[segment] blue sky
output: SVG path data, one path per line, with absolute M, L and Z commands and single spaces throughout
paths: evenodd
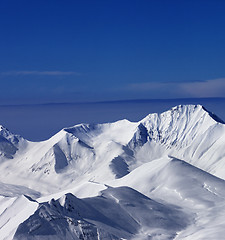
M 90 0 L 46 1 L 12 0 L 0 2 L 0 81 L 1 87 L 0 104 L 59 102 L 101 101 L 110 100 L 133 99 L 187 98 L 198 97 L 225 97 L 225 0 L 186 0 L 182 1 L 144 0 Z

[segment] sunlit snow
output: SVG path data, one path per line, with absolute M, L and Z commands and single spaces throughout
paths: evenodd
M 1 239 L 105 239 L 137 239 L 166 240 L 170 239 L 183 240 L 194 240 L 205 239 L 220 240 L 225 233 L 225 147 L 225 126 L 221 120 L 200 105 L 180 105 L 160 114 L 150 114 L 137 123 L 123 120 L 112 123 L 98 124 L 80 124 L 69 128 L 65 128 L 49 139 L 42 142 L 31 142 L 18 135 L 14 135 L 7 129 L 2 126 L 0 132 L 0 232 Z

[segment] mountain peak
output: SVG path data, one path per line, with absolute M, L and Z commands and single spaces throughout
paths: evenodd
M 214 123 L 216 122 L 224 124 L 224 121 L 201 105 L 195 105 L 189 104 L 191 105 L 178 105 L 173 107 L 169 110 L 161 113 L 160 114 L 154 113 L 148 115 L 143 119 L 140 122 L 142 123 L 154 120 L 155 125 L 164 120 L 168 121 L 172 121 L 179 120 L 183 119 L 184 122 L 195 119 L 195 121 L 199 121 L 203 118 L 207 118 L 208 124 Z
M 212 112 L 211 112 L 208 110 L 203 106 L 198 104 L 199 105 L 194 105 L 191 104 L 187 105 L 178 105 L 172 108 L 170 108 L 172 109 L 166 112 L 172 111 L 183 112 L 187 112 L 191 113 L 198 112 L 203 114 L 207 113 L 211 118 L 217 122 L 224 124 L 225 122 Z

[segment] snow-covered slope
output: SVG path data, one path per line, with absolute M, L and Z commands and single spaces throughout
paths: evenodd
M 193 218 L 192 223 L 183 231 L 177 233 L 176 239 L 182 240 L 185 239 L 221 239 L 221 234 L 224 233 L 225 221 L 224 217 L 225 211 L 225 181 L 218 178 L 187 163 L 178 159 L 169 157 L 165 157 L 151 162 L 144 164 L 125 177 L 111 183 L 114 187 L 119 186 L 128 186 L 131 188 L 135 189 L 145 195 L 165 204 L 172 204 L 181 207 L 185 213 L 189 213 Z
M 19 227 L 15 235 L 15 239 L 29 239 L 42 235 L 56 239 L 118 239 L 130 239 L 137 235 L 142 239 L 151 234 L 162 239 L 170 239 L 176 236 L 176 232 L 182 230 L 187 227 L 190 222 L 191 216 L 174 206 L 168 206 L 157 202 L 134 190 L 128 187 L 110 188 L 106 190 L 102 191 L 100 195 L 96 197 L 80 199 L 71 194 L 67 194 L 56 201 L 52 200 L 47 203 L 42 203 L 34 214 Z
M 109 182 L 111 186 L 105 185 L 106 189 L 100 192 L 97 197 L 86 198 L 80 199 L 71 194 L 66 194 L 48 202 L 40 203 L 37 211 L 23 223 L 19 227 L 15 235 L 15 239 L 44 239 L 43 237 L 55 239 L 76 239 L 159 239 L 163 240 L 172 239 L 180 240 L 187 239 L 221 239 L 221 234 L 224 234 L 225 221 L 224 217 L 225 211 L 225 183 L 224 181 L 189 164 L 177 159 L 165 157 L 142 165 L 126 176 L 122 178 Z M 97 183 L 93 183 L 88 187 L 93 189 Z
M 114 123 L 98 124 L 81 124 L 69 128 L 65 128 L 48 140 L 41 142 L 31 142 L 11 133 L 1 126 L 0 138 L 0 193 L 2 197 L 0 219 L 0 231 L 5 228 L 9 229 L 7 238 L 11 239 L 15 232 L 15 239 L 66 239 L 91 239 L 208 239 L 219 239 L 219 235 L 225 232 L 225 222 L 222 218 L 224 213 L 225 183 L 225 126 L 223 122 L 200 105 L 180 105 L 160 114 L 151 114 L 142 120 L 134 123 L 127 120 L 122 120 Z M 11 221 L 16 221 L 13 228 Z M 217 220 L 213 221 L 215 213 Z
M 12 159 L 18 150 L 18 148 L 21 148 L 26 145 L 26 140 L 21 137 L 22 136 L 12 134 L 10 131 L 2 126 L 0 126 L 0 160 L 1 162 L 7 159 Z
M 131 123 L 127 120 L 123 120 L 112 124 L 93 125 L 83 124 L 70 128 L 65 128 L 48 140 L 43 142 L 28 142 L 17 151 L 16 150 L 12 161 L 6 161 L 1 164 L 1 181 L 16 184 L 20 183 L 27 186 L 43 192 L 55 192 L 56 189 L 59 190 L 69 186 L 74 181 L 79 181 L 85 177 L 91 179 L 95 174 L 101 179 L 114 179 L 114 174 L 109 165 L 111 161 L 123 152 L 123 146 L 127 143 L 134 133 L 136 128 L 137 123 Z M 98 170 L 104 166 L 106 171 L 102 172 Z M 42 185 L 37 186 L 35 181 L 39 181 Z M 31 179 L 28 184 L 27 178 Z M 54 182 L 50 180 L 54 178 Z
M 30 189 L 22 186 L 6 184 L 0 183 L 0 239 L 12 239 L 17 229 L 17 227 L 31 215 L 35 212 L 38 207 L 38 203 L 32 200 L 32 198 L 36 198 L 40 197 L 40 193 Z
M 221 167 L 225 166 L 225 149 L 223 144 L 225 140 L 225 126 L 222 121 L 199 105 L 189 105 L 185 106 L 177 106 L 170 110 L 159 115 L 157 114 L 151 114 L 141 121 L 147 132 L 148 140 L 148 144 L 144 147 L 147 148 L 154 142 L 163 147 L 162 156 L 166 152 L 171 155 L 175 156 L 188 162 L 195 166 L 199 167 L 221 178 L 225 179 L 225 171 Z M 159 152 L 157 152 L 155 156 L 159 157 Z M 145 149 L 141 150 L 145 152 Z

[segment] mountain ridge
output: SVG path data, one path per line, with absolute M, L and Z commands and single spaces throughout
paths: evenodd
M 210 146 L 221 148 L 221 143 L 225 137 L 225 126 L 221 123 L 212 118 L 212 114 L 199 105 L 180 105 L 160 114 L 150 114 L 139 122 L 134 123 L 127 120 L 121 120 L 114 123 L 96 124 L 80 124 L 69 128 L 65 128 L 47 140 L 42 142 L 31 142 L 23 140 L 26 144 L 23 144 L 22 148 L 14 152 L 13 158 L 18 172 L 21 166 L 21 176 L 28 173 L 28 177 L 45 180 L 54 176 L 58 179 L 62 177 L 69 183 L 71 179 L 76 182 L 76 178 L 82 178 L 86 173 L 86 177 L 99 181 L 108 178 L 122 177 L 141 164 L 161 157 L 164 155 L 172 155 L 180 159 L 184 159 L 188 162 L 219 177 L 225 178 L 225 173 L 220 173 L 220 167 L 211 166 L 215 161 L 219 161 L 219 165 L 225 163 L 225 150 L 220 149 L 221 156 L 217 158 L 213 157 L 214 151 Z M 102 164 L 107 166 L 107 173 L 103 174 L 96 169 L 100 168 Z M 204 156 L 206 152 L 212 156 L 211 161 L 206 161 Z M 94 175 L 98 175 L 100 177 L 89 176 L 88 172 L 94 171 L 97 171 Z M 12 168 L 12 163 L 9 167 L 6 162 L 5 170 L 8 167 Z M 26 166 L 24 169 L 24 161 L 26 161 Z M 199 149 L 200 144 L 204 147 Z M 120 166 L 124 166 L 124 171 Z M 210 140 L 207 139 L 210 134 Z M 7 175 L 7 171 L 3 175 Z
M 5 239 L 66 239 L 84 239 L 88 240 L 101 239 L 138 239 L 169 240 L 207 239 L 217 240 L 225 230 L 225 222 L 222 217 L 225 213 L 225 170 L 225 151 L 224 147 L 225 135 L 225 126 L 221 120 L 200 105 L 180 105 L 160 114 L 150 114 L 138 122 L 131 122 L 127 120 L 121 120 L 113 123 L 97 124 L 80 124 L 63 129 L 46 141 L 38 142 L 32 142 L 16 136 L 2 127 L 0 146 L 0 188 L 0 229 L 7 229 L 4 234 Z M 17 148 L 8 158 L 4 152 L 12 145 Z M 213 220 L 216 213 L 217 220 Z

